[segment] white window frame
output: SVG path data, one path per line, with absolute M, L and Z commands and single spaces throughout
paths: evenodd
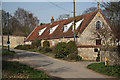
M 84 18 L 80 20 L 75 23 L 75 30 L 77 30 L 77 29 L 81 24 L 84 20 Z M 72 30 L 74 31 L 74 24 Z
M 46 27 L 40 30 L 39 31 L 39 36 L 43 34 L 43 33 L 46 29 L 48 27 Z
M 50 29 L 50 34 L 52 34 L 56 29 L 59 25 L 59 24 L 51 28 Z
M 67 44 L 70 40 L 71 39 L 67 39 Z
M 52 40 L 52 46 L 55 46 L 55 42 L 56 41 Z

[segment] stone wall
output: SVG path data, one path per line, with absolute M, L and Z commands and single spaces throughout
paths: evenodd
M 104 62 L 105 61 L 105 57 L 107 57 L 108 61 L 108 65 L 116 65 L 116 64 L 120 65 L 120 58 L 117 51 L 100 51 L 100 58 L 101 62 Z
M 84 60 L 96 60 L 96 59 L 98 52 L 94 52 L 94 49 L 96 48 L 87 48 L 82 47 L 78 48 L 78 53 L 82 58 Z
M 69 41 L 73 41 L 75 39 L 73 38 L 60 38 L 58 39 L 51 39 L 46 41 L 49 41 L 50 45 L 50 47 L 53 47 L 52 43 L 53 45 L 52 41 L 54 40 L 55 45 L 54 46 L 58 44 L 60 42 L 66 42 L 67 43 L 69 39 Z M 42 40 L 41 43 L 41 47 L 43 47 L 43 42 L 46 40 Z
M 26 37 L 22 36 L 9 36 L 10 46 L 10 48 L 13 48 L 19 45 L 24 45 L 24 41 Z M 8 36 L 3 36 L 3 45 L 6 46 L 7 46 Z

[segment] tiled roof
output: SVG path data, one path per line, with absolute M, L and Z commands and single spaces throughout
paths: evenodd
M 89 47 L 87 48 L 91 47 L 93 48 L 97 47 L 101 47 L 103 45 L 77 45 L 77 47 L 82 47 L 82 48 L 86 47 L 84 48 Z
M 31 33 L 26 39 L 26 41 L 31 41 L 37 39 L 51 39 L 62 38 L 65 37 L 63 38 L 69 37 L 73 37 L 74 35 L 73 30 L 72 32 L 72 28 L 73 26 L 70 27 L 67 32 L 63 32 L 63 29 L 65 28 L 62 28 L 64 25 L 69 23 L 73 21 L 73 18 L 68 18 L 70 19 L 59 20 L 61 21 L 56 21 L 51 24 L 51 23 L 40 26 L 35 27 L 35 28 Z M 76 30 L 75 34 L 77 35 L 79 31 L 81 34 L 87 26 L 91 21 L 97 13 L 99 10 L 96 10 L 96 11 L 89 13 L 79 16 L 76 16 L 76 22 L 80 20 L 85 19 L 83 21 Z M 50 33 L 50 30 L 49 29 L 57 25 L 58 25 L 59 23 L 59 25 L 56 29 L 52 34 L 48 34 Z M 47 27 L 46 30 L 42 33 L 43 34 L 39 36 L 39 30 L 43 29 L 43 28 Z

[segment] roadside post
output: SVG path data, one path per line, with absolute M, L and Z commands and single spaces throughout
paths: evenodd
M 105 57 L 105 67 L 107 67 L 107 57 Z

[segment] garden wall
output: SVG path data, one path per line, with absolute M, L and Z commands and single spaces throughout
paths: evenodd
M 117 51 L 100 51 L 100 58 L 101 62 L 104 62 L 105 61 L 105 57 L 107 57 L 108 61 L 108 65 L 117 65 L 115 64 L 120 65 L 120 54 L 119 56 Z

